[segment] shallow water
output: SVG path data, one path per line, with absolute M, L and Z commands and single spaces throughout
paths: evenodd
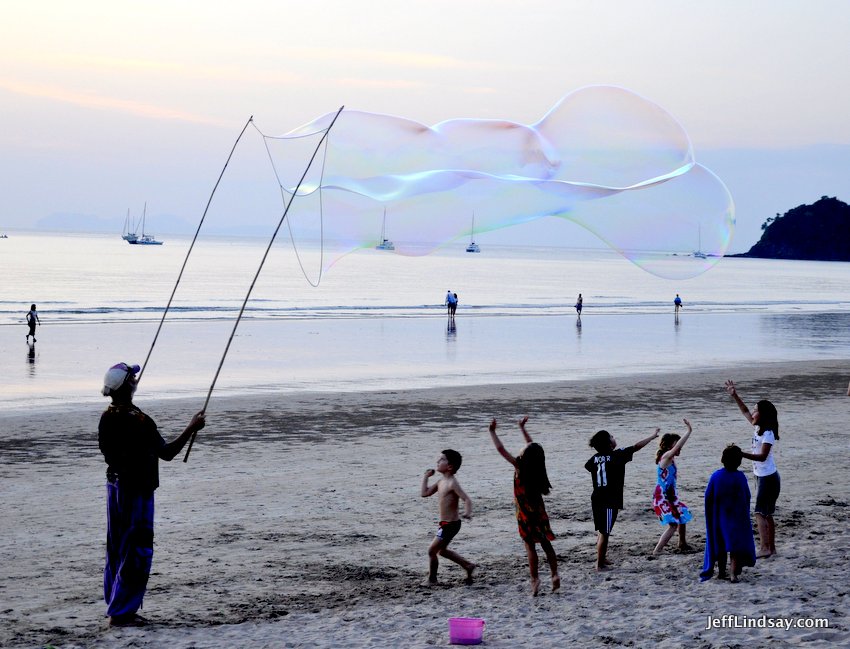
M 655 278 L 610 251 L 483 247 L 482 254 L 465 254 L 460 241 L 457 249 L 414 258 L 370 250 L 350 254 L 334 266 L 317 289 L 306 283 L 289 248 L 282 244 L 273 250 L 238 330 L 216 386 L 217 393 L 379 389 L 578 379 L 727 365 L 751 361 L 847 358 L 850 340 L 850 303 L 844 290 L 850 264 L 724 258 L 702 277 L 676 282 Z M 100 402 L 100 380 L 106 368 L 120 360 L 143 363 L 189 243 L 186 239 L 169 240 L 161 247 L 133 247 L 114 236 L 21 234 L 1 242 L 0 271 L 4 288 L 0 309 L 0 409 L 59 406 L 69 402 Z M 143 378 L 139 398 L 206 395 L 239 309 L 265 246 L 263 240 L 199 240 Z M 35 300 L 42 320 L 36 345 L 26 346 L 24 314 Z M 448 287 L 461 296 L 454 327 L 449 326 L 441 303 Z M 677 320 L 673 314 L 672 298 L 679 292 L 686 304 Z M 584 310 L 579 324 L 573 306 L 577 293 L 583 292 Z

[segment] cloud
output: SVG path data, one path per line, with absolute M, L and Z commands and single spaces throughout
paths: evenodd
M 360 88 L 379 88 L 402 89 L 420 89 L 431 85 L 422 82 L 396 79 L 339 78 L 334 80 L 335 83 L 341 86 Z
M 137 116 L 155 119 L 181 121 L 216 126 L 230 126 L 226 122 L 209 116 L 158 105 L 96 94 L 78 92 L 57 86 L 29 83 L 5 79 L 0 79 L 0 88 L 14 94 L 36 97 L 92 109 L 118 111 Z
M 321 48 L 303 47 L 301 48 L 286 48 L 282 53 L 287 57 L 316 61 L 326 61 L 338 64 L 353 65 L 368 64 L 407 69 L 454 70 L 490 70 L 503 72 L 507 69 L 524 70 L 533 69 L 528 66 L 507 65 L 502 62 L 484 61 L 416 52 L 393 50 L 379 50 L 356 48 L 335 48 L 325 47 Z M 281 50 L 274 54 L 280 56 Z

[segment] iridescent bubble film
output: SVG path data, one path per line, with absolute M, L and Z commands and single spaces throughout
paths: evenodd
M 344 109 L 330 131 L 326 149 L 321 151 L 292 204 L 287 220 L 297 251 L 323 240 L 321 266 L 327 268 L 344 253 L 360 248 L 373 248 L 385 238 L 393 243 L 396 254 L 422 255 L 469 236 L 474 212 L 474 230 L 479 233 L 552 216 L 579 224 L 643 269 L 660 277 L 675 279 L 692 277 L 708 270 L 726 251 L 734 229 L 734 207 L 730 194 L 720 179 L 696 162 L 690 141 L 680 124 L 661 107 L 623 88 L 592 85 L 569 94 L 533 125 L 502 120 L 456 119 L 429 126 L 398 117 Z M 313 148 L 333 118 L 332 112 L 280 137 L 266 137 L 266 146 L 285 201 L 289 201 Z M 566 239 L 552 245 L 570 245 Z

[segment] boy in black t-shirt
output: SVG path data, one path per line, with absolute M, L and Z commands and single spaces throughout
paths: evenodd
M 589 445 L 598 452 L 588 460 L 584 467 L 591 473 L 593 483 L 592 508 L 595 528 L 597 532 L 597 571 L 607 570 L 610 563 L 606 557 L 609 535 L 616 519 L 618 510 L 623 508 L 623 496 L 625 464 L 631 461 L 634 453 L 659 436 L 660 429 L 656 428 L 654 434 L 626 448 L 618 449 L 616 441 L 606 430 L 599 430 L 589 441 Z

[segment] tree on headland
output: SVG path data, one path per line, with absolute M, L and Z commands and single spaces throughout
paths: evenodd
M 732 256 L 763 258 L 833 261 L 850 261 L 850 206 L 834 197 L 823 196 L 812 205 L 801 205 L 788 211 L 783 215 L 777 213 L 775 217 L 769 217 L 761 226 L 763 232 L 760 240 L 745 253 Z

